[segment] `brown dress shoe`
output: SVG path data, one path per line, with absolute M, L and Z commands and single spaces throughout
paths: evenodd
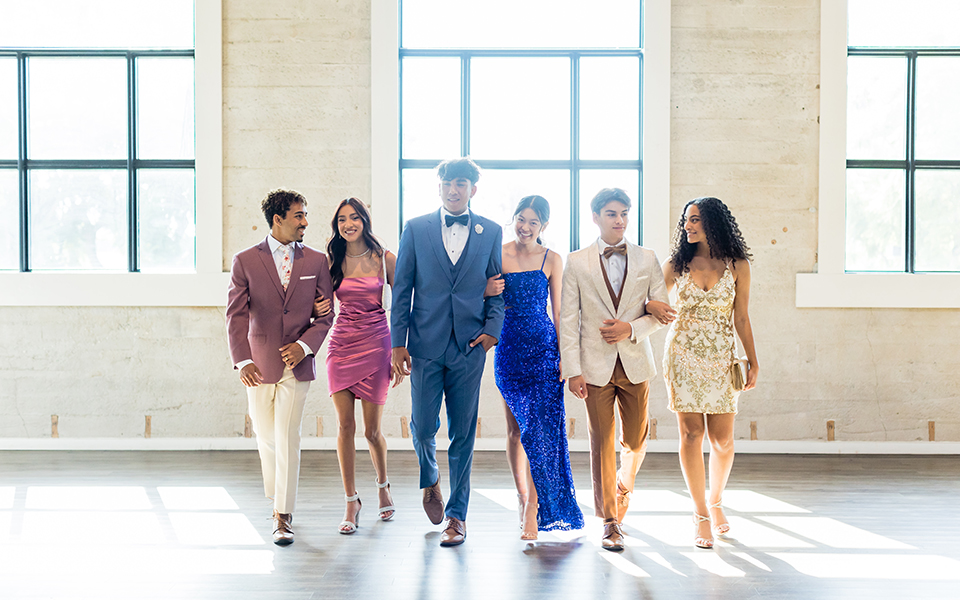
M 448 517 L 445 528 L 441 536 L 440 547 L 446 547 L 461 545 L 465 540 L 466 534 L 466 529 L 465 522 L 453 517 Z
M 275 509 L 273 519 L 275 528 L 273 534 L 274 544 L 281 546 L 286 546 L 294 543 L 294 535 L 291 528 L 292 518 L 292 514 L 279 513 Z
M 444 512 L 444 503 L 439 484 L 440 480 L 438 476 L 437 482 L 431 486 L 423 489 L 423 507 L 426 514 L 431 522 L 436 525 L 442 523 Z
M 624 544 L 623 535 L 619 525 L 616 521 L 611 520 L 604 523 L 604 528 L 601 543 L 602 548 L 606 550 L 618 552 L 624 550 Z

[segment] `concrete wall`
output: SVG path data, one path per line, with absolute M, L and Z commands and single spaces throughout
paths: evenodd
M 749 421 L 757 421 L 760 440 L 824 439 L 827 419 L 835 419 L 838 440 L 926 440 L 928 420 L 936 420 L 938 440 L 960 440 L 960 343 L 951 333 L 960 329 L 960 310 L 798 309 L 794 307 L 795 273 L 817 270 L 819 0 L 673 0 L 672 13 L 671 215 L 675 221 L 688 198 L 710 194 L 724 199 L 736 215 L 755 256 L 751 311 L 762 368 L 759 388 L 743 396 L 736 434 L 749 438 Z M 283 186 L 301 190 L 311 203 L 307 243 L 323 245 L 334 205 L 347 195 L 370 197 L 370 1 L 302 0 L 223 0 L 224 269 L 235 252 L 261 240 L 267 232 L 257 205 L 267 189 Z M 152 415 L 153 437 L 242 435 L 247 402 L 227 357 L 222 308 L 2 308 L 0 318 L 0 437 L 49 437 L 51 414 L 59 415 L 61 437 L 142 437 L 144 415 Z M 323 377 L 312 386 L 306 409 L 304 435 L 315 435 L 316 416 L 323 416 L 326 436 L 334 433 L 334 416 Z M 503 436 L 503 407 L 492 380 L 490 359 L 481 402 L 482 436 Z M 651 410 L 661 439 L 677 437 L 660 378 L 652 381 Z M 400 436 L 400 416 L 409 413 L 409 391 L 405 385 L 391 393 L 383 426 L 388 436 Z M 585 417 L 581 402 L 567 398 L 568 414 L 577 420 L 576 438 L 586 438 Z M 653 339 L 659 361 L 664 331 Z

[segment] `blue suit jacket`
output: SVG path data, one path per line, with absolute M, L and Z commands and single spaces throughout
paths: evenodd
M 467 353 L 470 342 L 485 333 L 499 340 L 504 317 L 504 303 L 502 295 L 483 298 L 487 279 L 501 272 L 502 229 L 499 225 L 470 211 L 470 241 L 459 261 L 460 271 L 455 281 L 451 271 L 451 263 L 442 243 L 440 210 L 409 220 L 402 233 L 397 257 L 392 299 L 391 338 L 393 347 L 406 346 L 412 357 L 436 359 L 443 355 L 452 333 L 462 353 Z

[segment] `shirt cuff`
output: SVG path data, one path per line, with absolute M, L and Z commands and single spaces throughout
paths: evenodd
M 235 367 L 237 370 L 241 370 L 246 366 L 255 362 L 251 360 L 245 360 L 236 364 Z
M 630 341 L 635 343 L 637 341 L 636 338 L 636 334 L 634 326 L 634 325 L 631 321 L 630 326 L 631 330 L 630 337 Z
M 308 356 L 314 354 L 310 347 L 302 341 L 297 339 L 297 343 L 302 347 L 304 351 L 306 356 Z

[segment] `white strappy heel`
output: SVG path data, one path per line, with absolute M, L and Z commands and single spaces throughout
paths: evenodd
M 340 534 L 348 535 L 356 532 L 359 526 L 359 517 L 362 506 L 359 497 L 359 493 L 352 496 L 345 496 L 346 501 L 347 503 L 358 502 L 358 509 L 354 517 L 354 521 L 343 520 L 339 525 L 338 530 Z
M 706 517 L 694 512 L 693 517 L 695 528 L 695 534 L 694 543 L 695 547 L 703 549 L 712 549 L 714 545 L 714 540 L 709 538 L 705 538 L 699 535 L 697 526 L 701 523 L 710 521 L 709 517 Z
M 381 521 L 385 521 L 392 520 L 396 513 L 396 508 L 392 505 L 388 505 L 390 506 L 380 507 L 378 515 Z M 378 489 L 390 488 L 389 478 L 383 483 L 376 483 Z M 387 516 L 385 516 L 386 513 L 391 513 Z

